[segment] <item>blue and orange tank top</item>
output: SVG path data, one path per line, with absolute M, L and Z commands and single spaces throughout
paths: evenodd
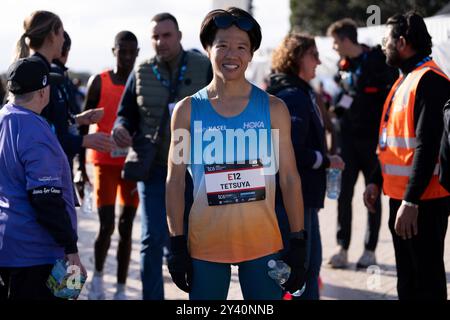
M 276 169 L 273 136 L 271 129 L 269 97 L 267 93 L 252 85 L 249 102 L 241 114 L 231 117 L 225 117 L 217 113 L 209 101 L 206 88 L 193 95 L 191 101 L 191 156 L 191 163 L 188 167 L 194 181 L 194 201 L 189 218 L 189 247 L 191 256 L 196 259 L 222 263 L 236 263 L 256 259 L 279 251 L 283 246 L 275 212 L 275 179 Z

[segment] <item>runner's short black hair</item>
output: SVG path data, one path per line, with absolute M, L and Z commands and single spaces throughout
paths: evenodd
M 393 38 L 397 39 L 403 36 L 406 40 L 412 47 L 418 53 L 425 55 L 430 55 L 432 51 L 432 38 L 429 34 L 423 18 L 419 14 L 414 11 L 410 11 L 404 14 L 397 14 L 393 16 L 388 19 L 386 25 L 388 26 L 392 26 L 392 34 Z
M 118 33 L 115 37 L 115 46 L 118 46 L 119 42 L 122 41 L 132 41 L 136 43 L 137 45 L 138 41 L 137 38 L 134 33 L 125 30 Z
M 179 26 L 177 20 L 172 14 L 165 12 L 161 13 L 160 13 L 154 16 L 151 21 L 154 22 L 158 23 L 165 20 L 171 20 L 175 25 L 177 30 L 179 30 Z
M 201 25 L 200 36 L 200 40 L 204 49 L 211 46 L 214 41 L 216 34 L 219 29 L 216 24 L 214 20 L 215 16 L 225 15 L 229 14 L 236 18 L 244 18 L 249 20 L 253 26 L 249 31 L 245 31 L 248 35 L 250 39 L 251 48 L 254 53 L 259 47 L 262 39 L 261 28 L 257 21 L 253 17 L 251 14 L 244 10 L 236 7 L 231 7 L 225 10 L 221 9 L 210 11 L 204 19 Z

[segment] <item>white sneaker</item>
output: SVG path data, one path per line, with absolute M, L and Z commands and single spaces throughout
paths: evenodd
M 340 248 L 339 252 L 332 256 L 329 262 L 329 263 L 332 267 L 333 268 L 339 269 L 340 268 L 347 268 L 348 264 L 348 257 L 347 250 Z
M 358 261 L 356 267 L 358 268 L 365 269 L 369 267 L 370 266 L 375 265 L 377 264 L 376 260 L 375 253 L 374 251 L 364 250 L 364 251 L 362 255 Z
M 105 300 L 105 294 L 104 290 L 103 277 L 101 276 L 96 276 L 94 275 L 90 284 L 90 287 L 88 295 L 88 299 L 91 300 Z
M 116 289 L 116 291 L 113 298 L 115 300 L 128 300 L 126 293 L 126 286 L 123 284 L 117 284 Z

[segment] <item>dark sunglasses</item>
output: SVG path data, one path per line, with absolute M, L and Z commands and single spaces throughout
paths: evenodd
M 225 29 L 229 28 L 233 24 L 234 24 L 240 29 L 247 32 L 251 30 L 254 26 L 254 25 L 253 21 L 248 18 L 244 17 L 236 17 L 230 14 L 222 14 L 214 17 L 213 20 L 217 28 L 221 29 Z

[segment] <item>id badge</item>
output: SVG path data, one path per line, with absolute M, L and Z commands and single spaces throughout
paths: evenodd
M 350 109 L 351 106 L 353 102 L 353 98 L 351 96 L 344 94 L 341 98 L 339 102 L 338 101 L 338 106 L 339 106 L 345 109 Z
M 128 153 L 129 149 L 130 148 L 120 148 L 113 150 L 110 154 L 111 158 L 117 158 L 126 157 Z
M 213 206 L 230 204 L 247 202 L 264 200 L 266 196 L 265 192 L 266 188 L 265 183 L 264 168 L 262 164 L 258 159 L 244 164 L 221 164 L 205 165 L 205 182 L 208 201 L 209 206 Z
M 379 146 L 381 150 L 385 150 L 387 145 L 387 128 L 383 126 L 379 141 Z

